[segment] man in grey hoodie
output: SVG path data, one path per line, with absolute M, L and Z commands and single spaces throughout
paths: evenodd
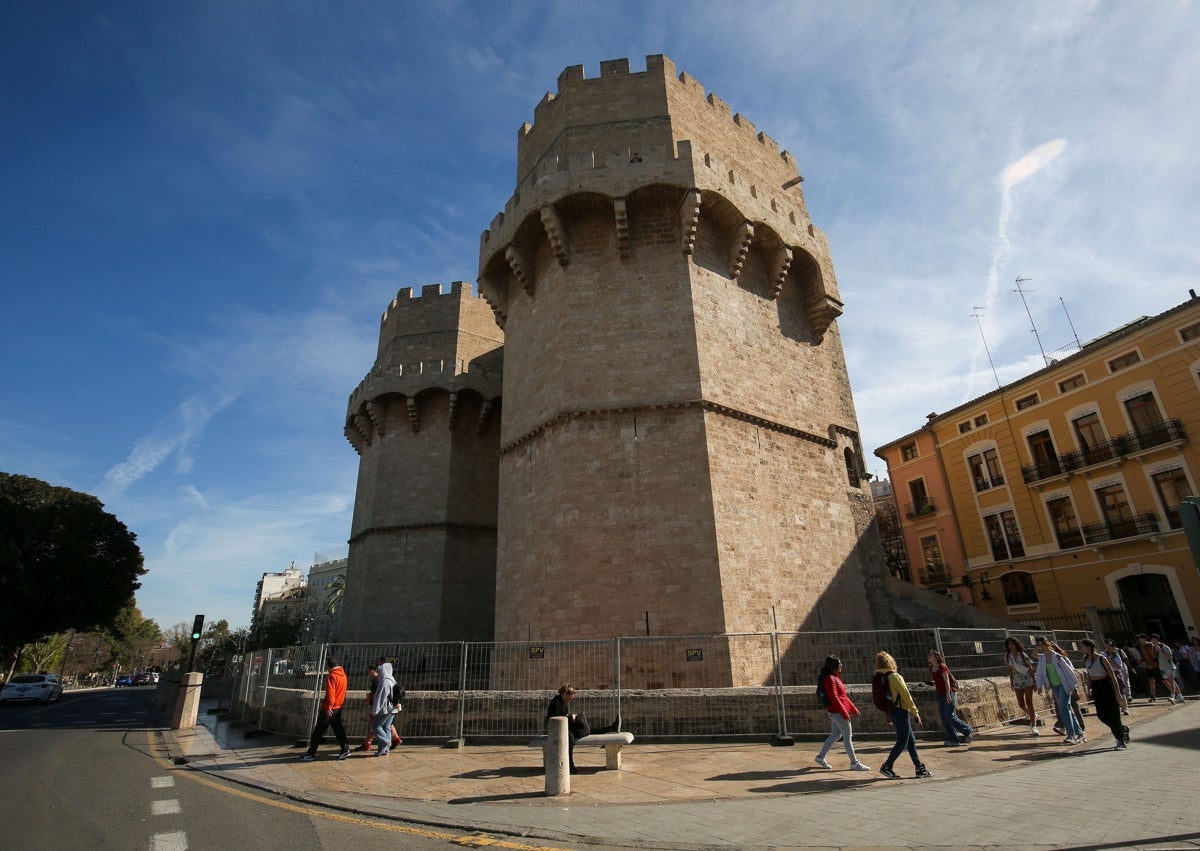
M 372 717 L 372 729 L 377 747 L 376 757 L 388 756 L 392 742 L 391 729 L 396 713 L 400 710 L 400 705 L 392 701 L 393 691 L 396 685 L 391 662 L 383 661 L 378 666 L 378 681 L 372 699 L 371 709 Z

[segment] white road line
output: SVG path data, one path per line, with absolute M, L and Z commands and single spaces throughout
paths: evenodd
M 179 831 L 179 832 L 156 834 L 151 837 L 150 847 L 150 851 L 186 851 L 188 847 L 186 832 Z
M 175 785 L 174 777 L 170 776 L 151 777 L 151 784 L 152 788 L 167 788 Z
M 177 799 L 169 799 L 165 800 L 159 800 L 151 801 L 151 807 L 152 815 L 158 815 L 177 814 L 181 812 L 180 803 Z

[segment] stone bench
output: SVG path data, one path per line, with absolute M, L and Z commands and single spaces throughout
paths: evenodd
M 606 769 L 617 770 L 621 769 L 621 749 L 624 745 L 631 744 L 634 740 L 634 734 L 627 732 L 593 734 L 577 739 L 575 743 L 576 747 L 596 746 L 604 748 L 606 757 Z M 540 735 L 530 739 L 529 748 L 544 748 L 549 737 L 545 735 Z

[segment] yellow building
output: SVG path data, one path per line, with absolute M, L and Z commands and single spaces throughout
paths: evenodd
M 1193 294 L 1190 300 L 1155 317 L 1143 317 L 1083 346 L 1080 351 L 1026 377 L 929 420 L 920 433 L 931 436 L 966 559 L 965 571 L 972 604 L 1025 625 L 1049 628 L 1094 626 L 1117 636 L 1133 631 L 1156 632 L 1175 641 L 1196 636 L 1196 614 L 1200 612 L 1200 577 L 1182 529 L 1177 506 L 1182 498 L 1198 493 L 1200 421 L 1200 300 Z M 914 438 L 910 435 L 875 451 L 888 465 L 893 482 L 905 481 L 905 464 L 892 465 Z M 914 528 L 929 519 L 901 514 L 902 522 Z M 911 562 L 922 564 L 921 551 L 908 549 Z

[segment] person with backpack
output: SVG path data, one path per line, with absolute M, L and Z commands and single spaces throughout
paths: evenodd
M 913 724 L 921 725 L 919 712 L 903 678 L 898 672 L 894 658 L 886 652 L 882 651 L 876 655 L 876 669 L 872 681 L 872 695 L 876 708 L 888 716 L 896 731 L 896 740 L 885 762 L 879 772 L 891 780 L 899 777 L 894 768 L 895 761 L 903 751 L 907 750 L 916 770 L 916 778 L 927 778 L 933 776 L 920 759 L 917 750 Z
M 372 714 L 371 720 L 374 739 L 377 746 L 376 757 L 383 757 L 389 754 L 392 742 L 391 732 L 395 715 L 401 709 L 395 694 L 397 686 L 391 662 L 383 661 L 378 664 L 378 678 L 372 698 L 371 710 Z
M 949 670 L 943 655 L 938 650 L 930 650 L 927 658 L 932 679 L 930 683 L 935 687 L 938 710 L 941 722 L 947 734 L 946 747 L 956 747 L 960 745 L 959 734 L 969 744 L 974 736 L 973 728 L 959 717 L 956 712 L 956 702 L 957 682 Z
M 355 750 L 367 752 L 371 750 L 373 735 L 371 731 L 372 725 L 372 706 L 374 695 L 378 685 L 378 662 L 368 665 L 367 671 L 369 679 L 369 689 L 365 699 L 366 719 L 368 734 L 364 742 Z M 391 740 L 391 747 L 394 748 L 401 744 L 402 740 L 394 725 L 390 728 Z
M 1128 727 L 1122 724 L 1120 712 L 1119 683 L 1116 670 L 1105 653 L 1098 653 L 1096 643 L 1090 639 L 1082 639 L 1080 643 L 1084 646 L 1083 668 L 1087 674 L 1087 688 L 1094 705 L 1097 716 L 1102 723 L 1109 727 L 1116 742 L 1115 750 L 1122 751 L 1127 749 Z
M 858 709 L 849 698 L 840 676 L 842 665 L 838 657 L 828 656 L 818 675 L 817 686 L 818 701 L 828 714 L 831 724 L 831 730 L 814 761 L 823 768 L 832 768 L 825 756 L 840 737 L 851 763 L 850 769 L 854 771 L 870 771 L 869 767 L 858 760 L 853 747 L 850 716 L 861 714 Z

